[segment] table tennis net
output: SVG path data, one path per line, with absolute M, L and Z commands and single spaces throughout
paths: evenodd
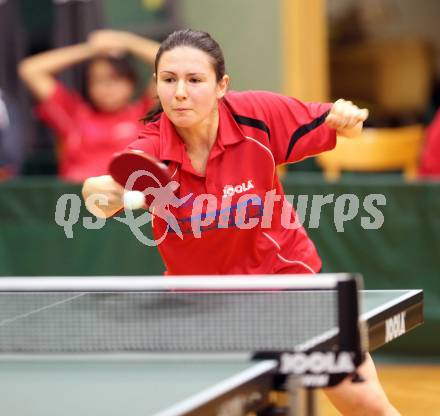
M 112 292 L 86 292 L 14 293 L 0 292 L 0 353 L 54 353 L 145 352 L 239 352 L 304 350 L 316 347 L 338 337 L 338 299 L 336 290 L 304 290 L 298 291 L 240 292 Z

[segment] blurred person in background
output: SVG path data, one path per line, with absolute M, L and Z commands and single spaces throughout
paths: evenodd
M 7 95 L 0 89 L 0 181 L 13 177 L 19 173 L 24 156 L 23 152 L 21 128 L 22 124 L 19 119 L 19 115 L 13 98 Z
M 57 147 L 59 176 L 65 181 L 80 182 L 89 177 L 105 174 L 110 160 L 113 154 L 125 148 L 137 135 L 141 125 L 139 121 L 154 103 L 154 94 L 152 88 L 146 88 L 140 98 L 133 102 L 138 80 L 137 75 L 128 55 L 131 54 L 152 66 L 159 46 L 155 41 L 126 32 L 107 30 L 100 30 L 91 33 L 86 42 L 37 54 L 23 60 L 19 65 L 19 75 L 31 92 L 37 102 L 37 114 L 47 125 L 53 129 L 59 142 Z M 56 75 L 67 68 L 86 61 L 86 89 L 84 98 L 79 92 L 70 90 L 57 80 Z
M 419 173 L 420 178 L 425 179 L 433 179 L 440 180 L 440 110 L 438 110 L 433 121 L 431 123 L 426 130 L 425 139 L 420 162 Z

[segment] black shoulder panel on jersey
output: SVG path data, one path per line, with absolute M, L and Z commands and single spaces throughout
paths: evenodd
M 295 145 L 300 138 L 311 131 L 318 127 L 325 122 L 326 117 L 329 113 L 329 110 L 320 116 L 309 123 L 301 126 L 292 134 L 288 147 L 287 152 L 285 157 L 285 161 L 287 161 Z
M 271 136 L 269 127 L 268 127 L 264 121 L 244 116 L 233 114 L 233 117 L 235 121 L 239 124 L 245 125 L 251 127 L 259 129 L 267 133 L 269 142 Z

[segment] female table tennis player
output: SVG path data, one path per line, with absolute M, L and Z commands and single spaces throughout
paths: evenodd
M 321 261 L 313 244 L 302 227 L 287 228 L 280 219 L 287 211 L 290 218 L 295 216 L 285 203 L 283 211 L 284 194 L 275 169 L 277 165 L 299 161 L 309 156 L 331 149 L 335 146 L 337 134 L 355 138 L 360 133 L 368 113 L 347 101 L 339 100 L 332 104 L 306 104 L 292 98 L 268 92 L 255 91 L 241 92 L 227 92 L 229 81 L 220 47 L 207 33 L 184 30 L 172 33 L 162 44 L 156 56 L 155 71 L 157 91 L 161 106 L 150 118 L 140 138 L 130 145 L 130 149 L 142 151 L 168 163 L 172 178 L 180 184 L 176 195 L 181 198 L 192 193 L 192 198 L 173 212 L 182 228 L 193 219 L 191 201 L 202 201 L 196 197 L 202 194 L 213 195 L 205 205 L 205 211 L 213 211 L 215 218 L 205 227 L 197 227 L 198 233 L 184 233 L 182 238 L 170 231 L 158 247 L 167 269 L 167 274 L 237 274 L 316 273 L 321 269 Z M 355 384 L 349 378 L 337 386 L 326 390 L 327 395 L 343 415 L 399 415 L 387 399 L 379 383 L 373 363 L 369 355 L 359 370 L 367 381 Z M 230 198 L 232 206 L 243 200 L 243 195 L 253 195 L 248 207 L 249 217 L 257 217 L 268 193 L 273 190 L 282 198 L 271 206 L 270 226 L 262 224 L 263 217 L 256 226 L 247 227 L 232 221 L 223 222 L 215 214 L 224 198 Z M 88 205 L 88 209 L 97 216 L 111 216 L 123 207 L 123 188 L 109 175 L 86 179 L 83 188 L 84 199 L 94 194 L 105 194 L 109 200 L 107 205 Z M 155 236 L 162 235 L 168 224 L 155 219 L 153 226 Z

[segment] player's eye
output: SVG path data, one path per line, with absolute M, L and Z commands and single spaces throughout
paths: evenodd
M 165 79 L 164 77 L 163 82 L 170 83 L 174 81 L 174 78 L 168 77 L 166 78 Z
M 201 82 L 201 79 L 197 78 L 190 78 L 190 82 L 193 83 L 197 83 Z

